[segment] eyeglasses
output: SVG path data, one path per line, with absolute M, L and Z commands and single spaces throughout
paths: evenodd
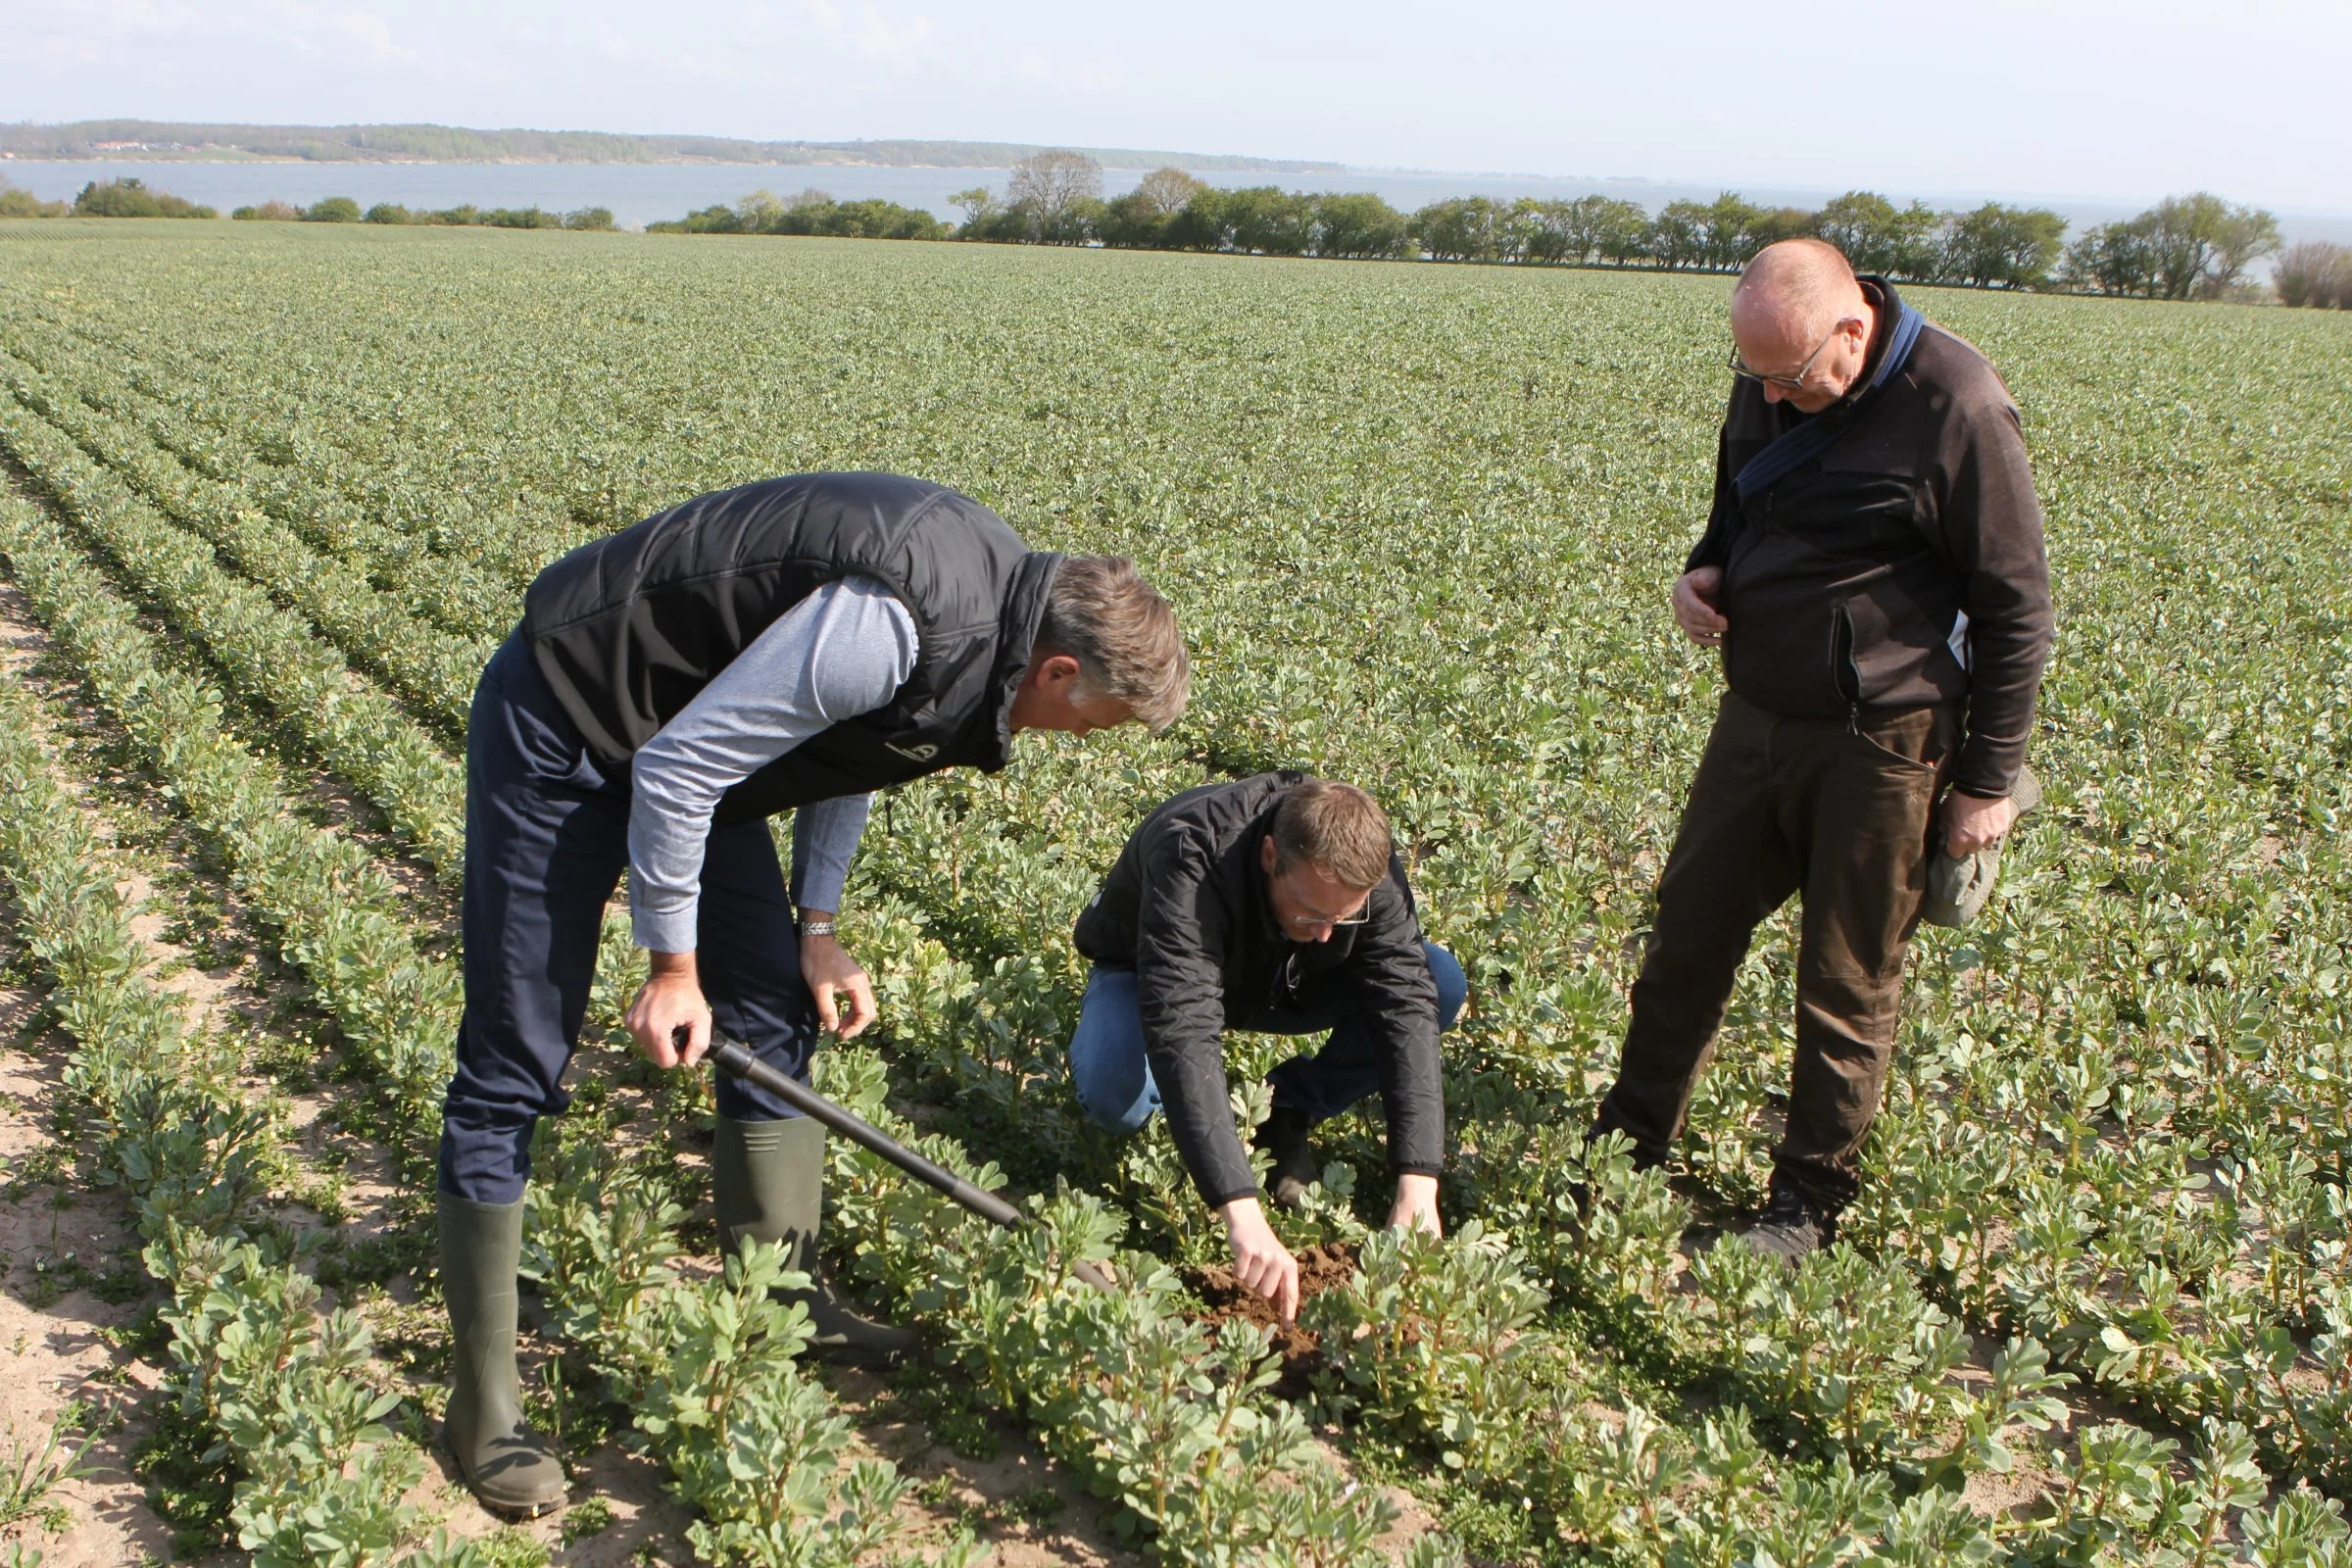
M 1848 318 L 1839 320 L 1793 373 L 1774 373 L 1755 370 L 1744 363 L 1736 343 L 1728 359 L 1728 367 L 1737 377 L 1767 383 L 1792 391 L 1803 391 L 1806 379 L 1820 356 L 1848 324 Z
M 1353 914 L 1346 917 L 1329 919 L 1305 916 L 1283 916 L 1285 924 L 1295 931 L 1312 932 L 1323 927 L 1342 928 L 1360 926 L 1369 922 L 1368 901 Z
M 1331 918 L 1315 915 L 1284 915 L 1280 917 L 1284 925 L 1293 932 L 1311 934 L 1326 927 L 1337 929 L 1363 925 L 1369 921 L 1369 893 L 1353 913 L 1344 917 Z

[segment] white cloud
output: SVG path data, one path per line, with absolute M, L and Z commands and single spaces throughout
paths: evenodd
M 389 24 L 381 16 L 366 12 L 344 12 L 331 15 L 328 20 L 332 32 L 359 46 L 371 64 L 416 64 L 423 58 L 420 51 L 397 43 Z
M 860 7 L 860 23 L 857 43 L 859 56 L 870 61 L 906 65 L 919 64 L 926 58 L 933 29 L 930 21 L 921 15 L 911 16 L 903 24 L 893 24 L 873 6 Z

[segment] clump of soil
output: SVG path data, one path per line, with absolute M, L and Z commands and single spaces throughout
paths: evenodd
M 1273 1391 L 1285 1398 L 1299 1399 L 1311 1392 L 1313 1375 L 1325 1365 L 1318 1335 L 1280 1321 L 1271 1302 L 1240 1283 L 1230 1267 L 1222 1265 L 1186 1273 L 1187 1284 L 1206 1308 L 1200 1318 L 1212 1328 L 1232 1318 L 1272 1330 L 1272 1348 L 1282 1356 L 1283 1374 Z M 1311 1247 L 1296 1254 L 1299 1267 L 1301 1303 L 1328 1289 L 1344 1288 L 1356 1272 L 1357 1250 L 1352 1245 L 1335 1244 Z

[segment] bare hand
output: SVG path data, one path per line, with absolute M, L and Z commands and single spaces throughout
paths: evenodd
M 1720 645 L 1729 623 L 1717 607 L 1723 575 L 1721 566 L 1708 565 L 1694 568 L 1678 578 L 1672 594 L 1673 612 L 1678 625 L 1690 640 L 1700 646 L 1712 648 Z
M 821 1028 L 845 1040 L 854 1038 L 873 1022 L 879 1011 L 869 977 L 833 936 L 811 935 L 802 939 L 801 957 L 803 975 L 813 997 Z M 849 1004 L 846 1015 L 840 1010 L 843 1000 Z
M 1963 794 L 1955 790 L 1946 795 L 1942 815 L 1948 853 L 1957 859 L 1998 844 L 2015 823 L 2018 813 L 2011 798 L 1988 799 Z
M 625 1020 L 638 1050 L 656 1066 L 666 1069 L 697 1064 L 709 1048 L 713 1019 L 700 985 L 695 954 L 652 954 L 652 974 L 633 1000 Z
M 1237 1277 L 1242 1285 L 1269 1300 L 1284 1324 L 1295 1323 L 1299 1300 L 1298 1264 L 1271 1230 L 1256 1198 L 1241 1198 L 1224 1204 L 1222 1211 L 1227 1223 Z
M 1420 1228 L 1435 1238 L 1443 1234 L 1437 1207 L 1438 1181 L 1435 1177 L 1416 1173 L 1399 1173 L 1396 1198 L 1388 1225 L 1393 1229 Z

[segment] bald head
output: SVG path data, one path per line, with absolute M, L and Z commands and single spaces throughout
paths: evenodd
M 1765 373 L 1762 391 L 1768 402 L 1787 399 L 1808 414 L 1829 406 L 1852 386 L 1863 366 L 1877 317 L 1845 257 L 1832 244 L 1809 238 L 1777 242 L 1758 252 L 1743 271 L 1731 299 L 1731 327 L 1743 364 Z M 1801 384 L 1787 378 L 1802 374 Z
M 1818 340 L 1842 318 L 1859 314 L 1866 302 L 1848 260 L 1833 245 L 1819 239 L 1801 238 L 1777 242 L 1758 252 L 1741 273 L 1731 304 L 1735 333 L 1747 324 L 1795 339 Z

